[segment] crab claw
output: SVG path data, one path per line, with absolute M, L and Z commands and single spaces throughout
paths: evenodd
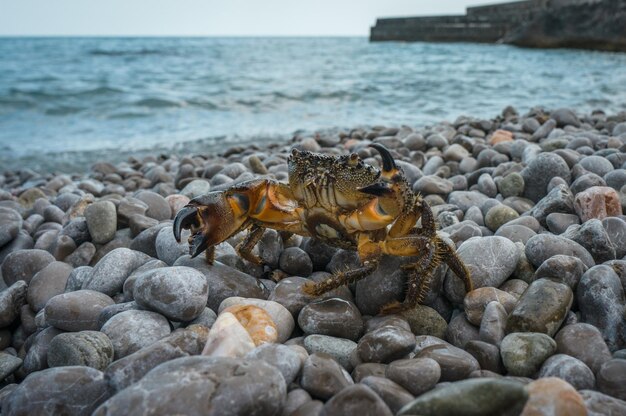
M 181 233 L 183 229 L 190 229 L 192 225 L 197 225 L 198 220 L 197 216 L 198 214 L 198 208 L 191 206 L 185 206 L 178 212 L 174 220 L 173 226 L 173 230 L 174 236 L 177 242 L 180 242 L 181 238 Z
M 383 167 L 383 173 L 395 173 L 398 169 L 393 158 L 388 149 L 384 146 L 377 143 L 373 143 L 369 146 L 375 149 L 380 153 L 382 159 Z
M 189 253 L 192 259 L 201 253 L 208 248 L 209 242 L 207 236 L 203 233 L 196 233 L 190 237 L 189 242 Z

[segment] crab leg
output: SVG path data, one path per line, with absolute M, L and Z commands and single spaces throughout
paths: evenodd
M 251 228 L 249 232 L 245 238 L 241 243 L 237 245 L 236 250 L 242 258 L 254 264 L 259 265 L 263 265 L 263 260 L 251 252 L 263 235 L 265 228 L 255 224 Z

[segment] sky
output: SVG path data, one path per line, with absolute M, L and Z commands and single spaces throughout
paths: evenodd
M 498 2 L 497 0 L 267 0 L 28 0 L 0 0 L 0 36 L 34 35 L 39 36 L 107 35 L 188 36 L 300 36 L 315 35 L 366 36 L 377 17 L 388 17 L 414 15 L 463 14 L 466 6 Z

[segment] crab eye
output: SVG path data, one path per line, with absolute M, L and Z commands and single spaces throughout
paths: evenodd
M 292 148 L 291 153 L 294 156 L 298 156 L 302 153 L 296 148 Z
M 350 166 L 355 166 L 358 164 L 359 160 L 359 158 L 357 154 L 355 153 L 351 153 L 349 157 L 349 158 L 348 162 Z

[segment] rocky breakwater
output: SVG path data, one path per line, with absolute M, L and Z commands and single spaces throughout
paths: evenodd
M 2 415 L 46 414 L 99 415 L 142 414 L 289 415 L 435 415 L 444 414 L 553 415 L 626 414 L 626 327 L 624 318 L 626 275 L 626 115 L 578 114 L 566 108 L 548 112 L 538 108 L 523 115 L 508 107 L 492 121 L 465 117 L 419 129 L 382 127 L 360 128 L 338 134 L 295 138 L 293 143 L 230 149 L 220 156 L 150 157 L 113 166 L 103 161 L 83 175 L 39 174 L 26 170 L 0 175 L 0 407 Z M 356 255 L 298 235 L 283 241 L 277 232 L 268 229 L 255 250 L 268 266 L 258 267 L 239 257 L 234 248 L 244 236 L 236 236 L 217 247 L 215 264 L 210 266 L 201 258 L 189 259 L 186 244 L 173 239 L 171 218 L 192 197 L 261 175 L 286 180 L 289 147 L 333 154 L 355 152 L 368 163 L 379 165 L 376 153 L 366 146 L 375 141 L 391 149 L 415 190 L 423 194 L 437 217 L 441 235 L 450 239 L 471 271 L 476 289 L 466 294 L 460 281 L 442 265 L 437 271 L 423 305 L 401 315 L 375 316 L 382 305 L 403 298 L 406 277 L 400 265 L 411 260 L 386 256 L 376 272 L 351 287 L 342 287 L 315 299 L 300 292 L 306 281 L 324 279 L 329 273 L 356 265 Z

